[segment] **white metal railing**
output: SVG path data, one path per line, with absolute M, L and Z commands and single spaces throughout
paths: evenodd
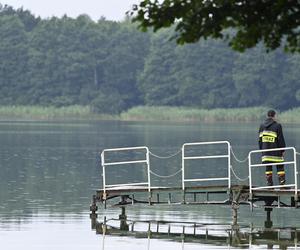
M 148 147 L 142 146 L 144 147 L 134 147 L 120 148 L 106 149 L 102 151 L 101 156 L 101 160 L 103 171 L 103 190 L 105 194 L 107 188 L 119 187 L 134 186 L 144 186 L 148 187 L 148 189 L 149 193 L 151 189 L 150 178 L 150 170 L 149 155 L 149 151 Z M 129 164 L 137 164 L 139 163 L 145 163 L 147 168 L 147 182 L 126 183 L 112 184 L 107 184 L 106 176 L 106 172 L 105 171 L 106 167 L 113 166 Z M 139 150 L 145 150 L 145 158 L 141 160 L 131 160 L 115 162 L 105 162 L 105 153 L 109 152 L 130 151 L 136 151 Z
M 231 160 L 230 153 L 230 143 L 227 141 L 216 141 L 212 142 L 203 142 L 187 143 L 183 144 L 182 149 L 182 189 L 185 190 L 185 183 L 188 182 L 192 182 L 211 181 L 224 181 L 224 180 L 228 182 L 228 188 L 232 187 L 231 186 L 230 173 Z M 190 160 L 211 159 L 216 159 L 218 158 L 227 158 L 227 176 L 211 178 L 202 178 L 186 179 L 185 176 L 185 167 L 186 169 L 185 162 L 186 160 Z M 204 156 L 200 155 L 196 156 L 187 156 L 185 155 L 185 151 L 186 147 L 190 146 L 205 145 L 212 145 L 215 144 L 222 144 L 226 145 L 227 149 L 227 154 L 221 155 L 212 155 Z
M 298 174 L 297 168 L 297 164 L 296 149 L 293 147 L 288 147 L 284 148 L 278 148 L 272 149 L 256 150 L 250 151 L 248 156 L 249 168 L 249 191 L 251 195 L 253 189 L 254 190 L 259 190 L 272 188 L 293 187 L 294 187 L 295 191 L 295 195 L 297 195 L 298 189 L 298 182 L 297 178 Z M 259 167 L 273 166 L 277 166 L 278 165 L 293 165 L 294 167 L 294 183 L 290 184 L 283 185 L 267 186 L 253 187 L 252 178 L 252 168 Z M 256 153 L 268 152 L 273 151 L 271 152 L 278 151 L 282 151 L 283 150 L 285 151 L 290 150 L 293 152 L 293 160 L 291 161 L 287 161 L 276 163 L 266 163 L 254 164 L 253 165 L 251 156 Z

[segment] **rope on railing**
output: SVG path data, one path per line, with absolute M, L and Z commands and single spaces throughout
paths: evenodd
M 151 174 L 160 178 L 170 178 L 175 176 L 181 172 L 183 170 L 181 169 L 176 172 L 170 175 L 160 175 L 156 173 L 151 170 L 150 171 Z M 172 158 L 180 153 L 181 153 L 182 149 L 181 149 L 174 154 L 167 156 L 159 156 L 155 154 L 150 151 L 149 150 L 149 154 L 157 158 L 164 159 Z M 248 159 L 248 155 L 245 159 L 241 160 L 237 158 L 231 146 L 230 148 L 231 152 L 234 158 L 237 162 L 242 163 L 246 162 Z M 248 176 L 245 178 L 240 178 L 235 172 L 232 166 L 230 166 L 232 172 L 236 179 L 237 179 L 240 181 L 245 181 L 250 177 Z M 298 155 L 300 155 L 300 153 L 298 152 L 295 153 Z
M 237 162 L 242 163 L 246 162 L 248 160 L 248 156 L 244 159 L 243 160 L 239 160 L 236 156 L 231 146 L 230 148 L 231 152 L 234 158 Z
M 236 178 L 237 179 L 240 181 L 245 181 L 250 177 L 248 176 L 245 178 L 240 178 L 235 172 L 232 166 L 230 166 L 231 170 L 233 174 Z
M 159 156 L 155 154 L 150 151 L 149 150 L 149 154 L 157 158 L 164 159 L 166 159 L 171 158 L 179 154 L 180 152 L 181 154 L 182 149 L 181 149 L 174 154 L 167 156 Z
M 168 178 L 176 176 L 176 175 L 182 171 L 182 169 L 181 169 L 176 172 L 170 175 L 159 175 L 151 170 L 150 169 L 150 173 L 160 178 Z

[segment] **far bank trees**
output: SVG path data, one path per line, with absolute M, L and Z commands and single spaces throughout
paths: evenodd
M 241 54 L 230 50 L 223 41 L 209 40 L 177 47 L 176 42 L 169 39 L 174 33 L 174 27 L 155 33 L 151 32 L 145 33 L 138 31 L 136 25 L 127 19 L 121 22 L 114 22 L 103 19 L 95 22 L 85 15 L 75 18 L 63 17 L 59 18 L 41 19 L 22 9 L 15 10 L 3 5 L 0 9 L 0 105 L 41 105 L 46 106 L 91 105 L 97 113 L 117 113 L 139 105 L 153 105 L 184 106 L 203 108 L 270 106 L 281 109 L 287 109 L 300 106 L 300 62 L 298 54 L 285 54 L 281 49 L 265 54 L 262 45 Z

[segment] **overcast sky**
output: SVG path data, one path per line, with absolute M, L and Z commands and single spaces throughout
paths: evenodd
M 137 4 L 140 0 L 0 0 L 0 3 L 3 5 L 7 4 L 15 8 L 23 7 L 23 9 L 28 9 L 32 13 L 37 16 L 41 16 L 43 18 L 54 16 L 60 17 L 66 13 L 69 17 L 76 17 L 81 14 L 88 14 L 92 19 L 96 21 L 102 16 L 109 20 L 121 20 L 125 17 L 125 12 L 128 11 L 133 4 Z

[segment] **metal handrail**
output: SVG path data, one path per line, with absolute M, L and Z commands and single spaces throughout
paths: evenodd
M 185 183 L 188 182 L 218 181 L 228 181 L 228 188 L 232 187 L 231 186 L 231 147 L 229 141 L 215 141 L 211 142 L 203 142 L 187 143 L 183 144 L 181 149 L 182 155 L 182 165 L 181 169 L 182 175 L 182 189 L 185 190 Z M 295 196 L 298 192 L 298 182 L 297 178 L 298 174 L 297 167 L 297 153 L 295 147 L 286 147 L 284 148 L 269 149 L 259 150 L 254 150 L 250 151 L 248 155 L 249 173 L 249 192 L 252 193 L 252 190 L 267 189 L 271 188 L 284 187 L 295 187 Z M 103 191 L 105 192 L 107 188 L 140 185 L 144 185 L 148 187 L 148 191 L 151 192 L 151 181 L 150 177 L 151 173 L 149 157 L 150 152 L 147 146 L 143 146 L 141 147 L 130 147 L 122 148 L 104 149 L 101 154 L 101 161 L 103 169 Z M 251 169 L 255 167 L 282 165 L 294 165 L 294 177 L 295 183 L 286 185 L 275 186 L 271 186 L 253 187 L 252 182 L 252 173 Z M 197 178 L 185 179 L 185 161 L 190 160 L 213 159 L 217 159 L 219 158 L 227 158 L 228 175 L 219 177 L 211 178 Z M 147 182 L 143 182 L 111 184 L 107 184 L 106 176 L 105 171 L 106 167 L 127 164 L 136 164 L 138 163 L 145 163 L 147 167 Z M 251 162 L 251 156 L 256 153 L 266 152 L 273 151 L 279 151 L 282 150 L 293 150 L 293 160 L 284 162 L 276 163 L 263 163 L 255 164 Z M 227 145 L 227 154 L 219 155 L 209 155 L 205 156 L 201 155 L 191 156 L 186 156 L 185 151 L 186 147 L 190 146 L 205 145 L 212 145 L 215 144 L 223 144 Z M 145 150 L 145 159 L 137 160 L 132 160 L 112 162 L 105 162 L 105 152 L 131 151 L 132 150 Z
M 298 190 L 298 182 L 297 178 L 298 174 L 297 168 L 297 164 L 296 149 L 293 147 L 287 147 L 283 148 L 266 149 L 260 150 L 254 150 L 250 151 L 248 155 L 249 175 L 249 190 L 250 194 L 252 194 L 252 190 L 258 190 L 274 188 L 290 187 L 294 187 L 295 189 L 295 196 L 297 196 Z M 251 169 L 255 167 L 270 166 L 275 166 L 277 165 L 294 165 L 294 183 L 290 184 L 271 186 L 270 186 L 253 187 L 252 182 L 252 173 Z M 288 150 L 292 150 L 293 152 L 293 159 L 292 161 L 280 162 L 278 163 L 252 164 L 251 159 L 252 154 L 266 152 L 282 151 L 286 151 Z
M 185 182 L 193 182 L 210 181 L 214 181 L 227 180 L 228 182 L 228 188 L 232 187 L 231 186 L 230 168 L 231 164 L 230 145 L 231 144 L 227 141 L 215 141 L 211 142 L 203 142 L 187 143 L 183 144 L 182 149 L 182 189 L 185 190 Z M 210 159 L 216 159 L 218 158 L 225 158 L 229 159 L 227 160 L 228 166 L 227 164 L 228 170 L 228 176 L 224 177 L 212 178 L 203 178 L 185 179 L 185 160 L 189 160 Z M 195 156 L 191 157 L 185 156 L 185 148 L 188 146 L 207 145 L 211 145 L 213 144 L 226 144 L 227 146 L 227 154 L 225 155 L 219 155 L 199 156 Z
M 103 190 L 105 194 L 107 188 L 113 187 L 124 186 L 145 185 L 149 188 L 148 189 L 149 193 L 151 190 L 150 167 L 149 156 L 149 151 L 148 147 L 144 146 L 140 147 L 132 147 L 120 148 L 104 149 L 101 154 L 101 162 L 103 170 Z M 106 179 L 106 175 L 105 168 L 109 166 L 123 165 L 128 164 L 136 164 L 139 163 L 146 163 L 147 167 L 147 182 L 133 183 L 127 183 L 111 184 L 107 184 Z M 134 151 L 136 150 L 146 150 L 145 155 L 145 159 L 139 160 L 135 160 L 112 162 L 105 162 L 105 153 L 108 152 L 129 151 Z

